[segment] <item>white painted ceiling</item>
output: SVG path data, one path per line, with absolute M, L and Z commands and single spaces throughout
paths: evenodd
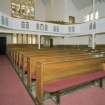
M 71 1 L 72 1 L 74 5 L 75 5 L 77 9 L 83 9 L 89 6 L 93 6 L 92 5 L 93 0 L 70 0 Z M 105 2 L 105 0 L 95 0 L 96 4 L 98 2 L 102 3 Z M 40 0 L 45 4 L 47 4 L 49 1 L 50 0 Z M 68 1 L 70 1 L 68 0 L 66 0 Z M 53 1 L 54 0 L 52 0 L 52 1 Z M 55 0 L 55 1 L 56 1 L 57 0 Z
M 92 7 L 92 4 L 93 0 L 72 0 L 72 1 L 74 4 L 78 9 L 82 9 L 86 7 L 91 5 Z M 104 2 L 105 4 L 105 0 L 95 0 L 95 3 L 100 2 L 98 3 L 103 3 Z
M 72 1 L 74 4 L 78 9 L 82 9 L 88 6 L 92 5 L 92 0 L 72 0 Z

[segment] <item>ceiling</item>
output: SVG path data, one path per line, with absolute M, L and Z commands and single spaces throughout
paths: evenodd
M 78 9 L 82 9 L 86 7 L 91 5 L 92 7 L 92 4 L 93 0 L 72 0 L 72 1 L 74 4 Z M 102 3 L 104 2 L 105 4 L 105 0 L 95 0 L 96 4 L 97 2 Z
M 72 1 L 74 4 L 78 9 L 82 9 L 88 6 L 92 5 L 92 0 L 72 0 Z

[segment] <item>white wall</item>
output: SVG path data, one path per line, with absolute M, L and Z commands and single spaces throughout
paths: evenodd
M 97 8 L 99 12 L 99 17 L 105 17 L 105 2 L 101 3 L 99 3 L 97 4 Z
M 64 39 L 65 38 L 59 37 L 54 37 L 53 40 L 53 44 L 56 45 L 61 45 L 65 44 Z
M 53 38 L 54 40 L 54 45 L 81 45 L 79 44 L 84 45 L 88 45 L 89 39 L 89 37 L 87 36 L 85 37 L 71 37 L 73 38 L 67 37 L 63 38 L 61 37 L 57 37 Z
M 79 22 L 80 20 L 80 15 L 81 17 L 80 10 L 76 8 L 77 7 L 73 4 L 72 0 L 49 0 L 48 2 L 47 0 L 46 13 L 46 19 L 49 20 L 61 21 L 65 21 L 68 22 L 69 20 L 69 16 L 75 16 L 76 18 L 76 22 Z M 75 45 L 84 44 L 88 44 L 88 39 L 89 41 L 88 37 L 83 37 L 79 38 L 81 37 L 69 38 L 64 38 L 64 39 L 60 37 L 56 37 L 52 38 L 54 39 L 54 45 L 58 45 L 58 44 L 62 45 L 63 44 L 67 45 L 69 44 L 73 45 L 77 44 Z
M 45 19 L 45 13 L 46 15 L 45 7 L 46 9 L 44 2 L 43 1 L 45 0 L 35 0 L 35 18 L 36 20 L 40 20 L 44 21 Z M 6 14 L 11 16 L 11 0 L 0 0 L 0 12 L 2 12 Z
M 97 2 L 95 7 L 96 9 L 97 11 L 98 9 L 99 14 L 99 18 L 104 17 L 105 17 L 105 2 Z M 81 16 L 80 14 L 81 22 L 83 21 L 83 17 L 92 12 L 92 6 L 93 5 L 89 6 L 81 10 L 80 12 Z M 105 44 L 105 35 L 97 35 L 96 38 L 96 43 L 99 44 Z
M 62 38 L 64 37 L 49 37 L 43 36 L 45 37 L 41 38 L 41 44 L 45 44 L 44 43 L 46 40 L 46 45 L 50 44 L 49 43 L 49 39 L 53 38 L 51 39 L 53 39 L 53 44 L 56 45 L 81 45 L 79 44 L 84 45 L 88 45 L 89 39 L 89 37 L 88 36 L 84 37 L 72 37 L 74 38 L 66 37 Z
M 42 1 L 44 0 L 35 0 L 35 20 L 38 20 L 45 21 L 46 15 L 46 6 L 45 2 Z
M 72 0 L 35 0 L 35 19 L 38 20 L 43 20 L 41 21 L 49 20 L 53 20 L 58 21 L 56 20 L 60 21 L 58 20 L 63 21 L 68 21 L 68 16 L 74 16 L 78 17 L 79 10 L 78 12 L 78 10 L 72 2 Z M 10 1 L 12 0 L 0 0 L 0 11 L 2 11 L 4 13 L 11 15 L 11 3 Z M 78 18 L 75 19 L 78 20 Z
M 75 16 L 76 18 L 76 22 L 83 22 L 83 17 L 87 15 L 87 14 L 92 12 L 92 4 L 89 6 L 80 10 L 76 8 L 74 4 L 73 5 L 72 0 L 65 0 L 65 4 L 66 8 L 65 7 L 66 12 L 65 13 L 65 17 L 62 17 L 67 21 L 68 18 L 66 17 L 71 16 Z M 82 44 L 80 45 L 84 44 L 82 45 L 87 45 L 89 41 L 89 37 L 88 36 L 84 37 L 76 37 L 68 38 L 64 38 L 64 40 L 61 38 L 56 38 L 58 37 L 54 38 L 54 44 L 67 44 L 65 45 L 69 44 L 73 45 L 77 45 Z M 99 12 L 99 17 L 102 18 L 100 17 L 105 17 L 105 2 L 100 2 L 102 3 L 97 2 L 96 5 L 96 10 L 100 11 Z M 95 40 L 96 42 L 96 44 L 105 44 L 105 35 L 97 35 Z
M 104 17 L 105 17 L 105 2 L 97 2 L 95 5 L 96 10 L 99 12 L 99 18 Z M 92 12 L 92 6 L 92 5 L 85 8 L 80 10 L 80 11 L 81 16 L 80 14 L 81 18 L 82 19 L 83 19 L 83 17 Z M 80 20 L 82 21 L 84 20 L 82 20 Z
M 76 22 L 78 22 L 79 18 L 78 19 L 79 13 L 79 11 L 75 6 L 72 1 L 73 0 L 47 0 L 46 7 L 46 20 L 62 21 L 68 22 L 69 20 L 69 16 L 75 16 L 76 18 Z
M 89 43 L 89 37 L 87 36 L 85 37 L 79 37 L 67 38 L 63 38 L 65 39 L 58 37 L 60 38 L 57 37 L 52 39 L 54 39 L 54 45 L 63 45 L 61 44 L 68 45 L 88 45 Z M 95 40 L 96 42 L 96 44 L 105 44 L 105 35 L 97 35 Z
M 64 19 L 64 11 L 65 13 L 64 4 L 65 6 L 64 0 L 48 0 L 47 4 L 46 5 L 46 20 L 50 20 L 51 22 L 51 20 L 56 21 L 60 21 L 58 20 L 63 21 Z
M 96 35 L 96 44 L 105 44 L 105 35 Z
M 66 10 L 68 14 L 67 13 L 67 17 L 72 16 L 74 16 L 76 21 L 76 23 L 78 23 L 80 19 L 80 10 L 77 8 L 76 7 L 73 3 L 72 0 L 66 0 L 67 2 L 66 6 L 67 5 L 68 5 L 68 9 Z
M 0 12 L 7 13 L 5 14 L 11 15 L 11 10 L 10 12 L 11 5 L 10 1 L 12 0 L 0 0 Z

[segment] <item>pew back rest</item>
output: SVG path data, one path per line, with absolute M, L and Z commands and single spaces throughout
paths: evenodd
M 76 61 L 72 62 L 68 61 L 60 62 L 53 62 L 52 64 L 52 62 L 40 64 L 42 65 L 42 69 L 41 67 L 43 74 L 43 80 L 45 83 L 45 84 L 49 82 L 57 81 L 57 80 L 65 78 L 70 76 L 74 76 L 83 74 L 96 71 L 99 70 L 103 70 L 101 63 L 103 63 L 97 59 L 97 60 L 92 59 L 88 59 L 86 62 L 86 60 L 82 62 L 83 61 Z
M 41 60 L 40 61 L 46 62 L 46 61 L 55 62 L 55 61 L 58 62 L 58 61 L 64 61 L 64 60 L 68 60 L 72 62 L 72 61 L 83 60 L 84 59 L 84 60 L 87 60 L 87 59 L 92 59 L 91 56 L 79 55 L 78 56 L 75 56 L 75 55 L 74 56 L 72 55 L 70 56 L 70 55 L 53 55 L 53 56 L 48 56 L 49 55 L 45 56 L 44 54 L 43 56 L 36 56 L 36 57 L 31 57 L 29 58 L 29 62 L 27 62 L 28 64 L 25 64 L 28 65 L 28 67 L 30 69 L 30 71 L 32 74 L 36 74 L 35 66 L 36 66 L 37 61 Z M 30 63 L 30 64 L 29 64 Z M 28 64 L 29 64 L 29 65 Z

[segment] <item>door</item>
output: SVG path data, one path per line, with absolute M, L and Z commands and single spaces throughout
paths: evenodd
M 53 47 L 53 39 L 50 39 L 50 48 Z
M 0 54 L 6 54 L 6 37 L 0 37 Z

